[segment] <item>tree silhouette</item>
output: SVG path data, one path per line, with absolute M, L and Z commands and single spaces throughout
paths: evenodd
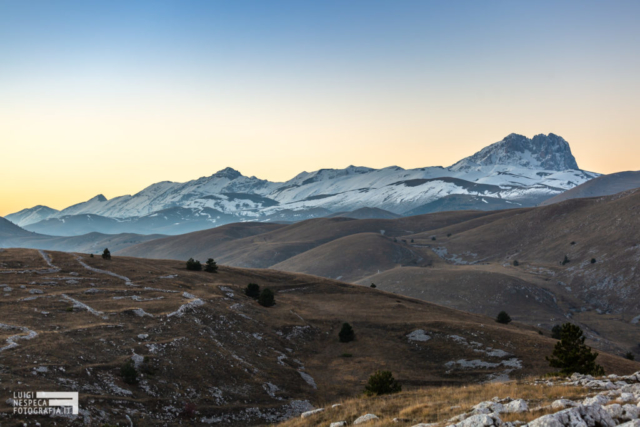
M 593 351 L 590 347 L 585 344 L 585 337 L 582 330 L 577 326 L 570 323 L 566 323 L 562 325 L 560 333 L 561 340 L 555 346 L 551 357 L 546 357 L 551 367 L 560 369 L 560 374 L 570 375 L 576 372 L 582 374 L 598 376 L 604 375 L 604 371 L 603 367 L 595 363 L 598 353 Z

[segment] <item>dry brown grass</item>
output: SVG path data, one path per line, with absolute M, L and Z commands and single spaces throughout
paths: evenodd
M 375 426 L 412 425 L 419 423 L 440 423 L 469 410 L 478 403 L 489 400 L 496 396 L 501 398 L 510 397 L 514 399 L 522 398 L 526 400 L 532 410 L 524 413 L 501 415 L 502 421 L 513 421 L 518 420 L 526 422 L 552 412 L 548 409 L 535 410 L 535 408 L 545 406 L 560 398 L 575 399 L 585 397 L 589 391 L 582 387 L 558 385 L 552 386 L 544 386 L 521 382 L 510 382 L 454 387 L 443 387 L 419 389 L 392 395 L 355 398 L 338 402 L 342 405 L 332 409 L 330 404 L 325 406 L 328 410 L 305 419 L 295 418 L 279 425 L 283 427 L 300 427 L 326 425 L 332 422 L 343 420 L 351 422 L 363 414 L 373 413 L 381 418 Z M 393 418 L 401 418 L 411 420 L 404 423 L 394 423 Z

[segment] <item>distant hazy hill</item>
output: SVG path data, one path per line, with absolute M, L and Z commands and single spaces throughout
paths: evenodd
M 569 199 L 595 197 L 611 195 L 624 191 L 640 187 L 640 171 L 628 171 L 604 175 L 584 183 L 567 191 L 542 202 L 541 205 L 548 205 L 560 202 Z

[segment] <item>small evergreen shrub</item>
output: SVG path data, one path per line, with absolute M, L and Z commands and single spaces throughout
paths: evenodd
M 124 382 L 128 384 L 136 384 L 138 380 L 137 377 L 137 372 L 133 361 L 130 358 L 127 362 L 122 365 L 120 370 L 120 374 Z
M 577 242 L 573 241 L 572 240 L 571 245 L 575 245 L 576 243 Z
M 518 260 L 514 260 L 513 262 L 513 266 L 519 266 L 519 264 Z
M 194 271 L 200 271 L 202 270 L 202 266 L 200 262 L 191 258 L 186 262 L 186 266 L 187 270 Z
M 452 233 L 448 233 L 447 236 L 447 237 L 451 237 L 452 235 Z
M 372 375 L 371 375 L 365 388 L 365 395 L 372 396 L 380 395 L 397 393 L 401 391 L 401 385 L 397 383 L 390 371 L 377 371 Z
M 371 283 L 370 287 L 372 288 L 376 288 L 377 286 L 373 283 Z
M 511 318 L 506 311 L 502 311 L 497 315 L 496 320 L 496 322 L 504 324 L 506 324 L 510 323 L 512 319 Z
M 253 283 L 249 283 L 245 289 L 245 295 L 246 295 L 251 298 L 258 299 L 260 295 L 260 286 L 257 284 Z
M 109 250 L 107 249 L 109 248 L 105 248 L 102 255 L 102 258 L 106 260 L 111 260 L 111 255 Z
M 436 240 L 436 237 L 434 236 L 432 236 L 431 240 L 434 241 Z
M 581 329 L 577 326 L 570 323 L 566 323 L 562 325 L 560 333 L 561 339 L 555 346 L 552 355 L 545 357 L 551 367 L 560 369 L 559 373 L 563 375 L 570 375 L 577 372 L 586 375 L 601 376 L 605 374 L 603 367 L 595 363 L 598 353 L 593 351 L 590 347 L 585 344 L 585 337 Z
M 414 243 L 414 239 L 411 239 L 411 243 Z
M 275 305 L 275 299 L 274 292 L 267 288 L 260 293 L 258 300 L 259 304 L 265 307 L 270 307 L 274 305 Z
M 90 258 L 94 258 L 94 254 L 90 254 Z
M 339 341 L 343 343 L 347 343 L 355 340 L 355 333 L 352 327 L 349 323 L 343 323 L 342 327 L 339 333 Z
M 563 265 L 565 265 L 570 262 L 570 261 L 567 255 L 565 255 L 563 261 L 560 263 Z
M 629 360 L 634 361 L 635 359 L 635 355 L 631 352 L 627 352 L 624 357 Z
M 206 261 L 205 266 L 205 271 L 208 272 L 213 273 L 217 272 L 218 268 L 217 263 L 211 258 L 210 258 Z
M 352 357 L 352 354 L 350 353 L 344 353 L 340 355 L 342 356 L 340 357 L 348 358 Z
M 596 263 L 596 259 L 594 258 L 592 258 L 590 262 L 592 263 L 590 264 L 595 264 Z

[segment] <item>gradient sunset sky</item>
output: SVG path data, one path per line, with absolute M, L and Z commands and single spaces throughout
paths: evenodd
M 0 216 L 41 203 L 59 209 L 102 193 L 109 198 L 134 193 L 159 180 L 184 181 L 211 174 L 227 166 L 260 178 L 284 181 L 303 171 L 356 165 L 378 167 L 396 165 L 408 168 L 450 164 L 513 132 L 531 136 L 552 131 L 568 140 L 581 168 L 602 173 L 640 169 L 640 1 L 212 1 L 36 1 L 0 0 Z

